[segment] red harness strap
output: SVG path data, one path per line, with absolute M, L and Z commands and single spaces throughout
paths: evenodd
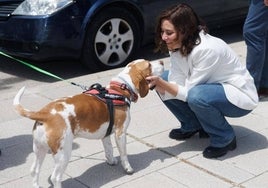
M 112 86 L 120 88 L 122 90 L 127 90 L 129 92 L 130 96 L 130 101 L 135 102 L 138 100 L 138 96 L 128 84 L 125 84 L 127 83 L 123 78 L 119 78 L 121 79 L 126 83 L 116 82 L 118 81 L 112 81 L 110 82 L 110 86 Z
M 98 89 L 91 89 L 84 92 L 83 93 L 95 96 L 102 101 L 106 103 L 108 99 L 112 100 L 113 105 L 118 106 L 122 106 L 126 105 L 130 106 L 130 101 L 119 92 L 111 89 L 106 89 L 105 93 L 101 93 Z
M 124 96 L 120 93 L 116 91 L 111 89 L 107 89 L 99 84 L 93 84 L 89 89 L 89 90 L 83 92 L 83 93 L 95 96 L 96 97 L 107 104 L 108 112 L 109 110 L 110 120 L 109 124 L 105 137 L 110 135 L 111 134 L 114 123 L 114 106 L 117 105 L 126 105 L 130 106 L 130 102 L 128 98 Z

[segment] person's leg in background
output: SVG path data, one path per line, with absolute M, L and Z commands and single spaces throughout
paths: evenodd
M 259 91 L 259 95 L 262 96 L 268 96 L 268 32 L 267 30 L 266 36 L 265 57 L 264 65 L 263 68 L 260 82 Z
M 268 24 L 267 20 L 268 16 L 268 8 L 264 5 L 263 1 L 257 0 L 252 0 L 249 9 L 247 17 L 244 26 L 243 30 L 243 34 L 247 47 L 247 53 L 246 62 L 247 68 L 254 79 L 257 90 L 261 87 L 268 85 L 268 80 L 265 80 L 268 76 L 264 73 L 268 68 L 267 61 L 265 61 L 267 52 L 267 40 Z M 261 82 L 261 79 L 265 79 L 263 80 Z M 264 84 L 265 85 L 259 85 Z

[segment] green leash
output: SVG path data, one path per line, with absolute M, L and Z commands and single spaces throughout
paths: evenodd
M 88 87 L 86 86 L 82 86 L 84 85 L 77 84 L 73 82 L 68 81 L 56 75 L 42 69 L 38 67 L 26 62 L 13 57 L 7 54 L 0 51 L 0 54 L 11 59 L 21 63 L 41 73 L 49 76 L 59 80 L 64 81 L 71 84 L 79 87 L 83 89 L 84 90 L 88 90 Z

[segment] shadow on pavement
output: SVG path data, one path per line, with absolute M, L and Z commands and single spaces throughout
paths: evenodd
M 8 138 L 0 139 L 0 145 L 2 153 L 0 157 L 0 171 L 5 169 L 10 168 L 21 165 L 21 164 L 25 163 L 27 158 L 29 154 L 33 153 L 33 146 L 32 141 L 33 143 L 32 135 L 30 134 L 28 135 L 22 135 L 10 137 Z M 73 143 L 73 150 L 74 150 L 80 147 L 77 143 Z M 52 156 L 48 153 L 46 157 L 50 157 L 52 160 Z M 31 160 L 31 166 L 32 164 L 33 160 L 32 162 Z M 30 168 L 29 171 L 30 173 Z
M 32 135 L 18 135 L 20 136 L 15 136 L 3 139 L 0 139 L 0 144 L 2 152 L 2 154 L 0 157 L 0 171 L 8 168 L 20 165 L 26 162 L 26 159 L 31 152 L 32 154 Z
M 184 152 L 191 151 L 202 151 L 207 145 L 209 141 L 208 139 L 200 139 L 196 136 L 184 142 L 178 142 L 178 144 L 173 146 L 161 147 L 154 149 L 149 149 L 148 151 L 132 155 L 128 155 L 131 164 L 136 173 L 145 169 L 155 161 L 165 162 L 165 160 L 179 155 Z M 16 166 L 18 166 L 26 162 L 27 157 L 32 153 L 32 135 L 20 135 L 4 139 L 0 139 L 1 146 L 5 146 L 2 150 L 2 155 L 0 158 L 0 170 L 2 170 Z M 78 177 L 73 178 L 79 182 L 84 183 L 93 187 L 100 187 L 108 183 L 127 175 L 125 173 L 120 163 L 115 166 L 109 166 L 104 160 L 103 163 L 93 166 L 89 166 L 88 170 Z M 250 153 L 259 150 L 266 149 L 268 145 L 267 139 L 265 136 L 241 126 L 234 126 L 236 133 L 245 135 L 238 139 L 238 148 L 232 152 L 229 152 L 226 156 L 216 159 L 219 160 L 223 160 L 241 155 Z M 72 178 L 63 181 L 63 187 L 67 188 L 72 185 Z M 77 149 L 80 146 L 74 142 L 73 146 L 73 150 Z M 86 160 L 95 160 L 89 156 L 82 159 Z M 52 155 L 46 155 L 48 157 L 52 159 Z M 167 139 L 169 139 L 167 135 Z
M 132 155 L 128 155 L 130 163 L 135 171 L 135 173 L 143 170 L 149 166 L 155 161 L 160 160 L 162 164 L 167 159 L 180 154 L 184 152 L 191 151 L 202 151 L 206 147 L 208 143 L 208 139 L 199 139 L 196 135 L 196 138 L 190 139 L 184 142 L 181 142 L 177 145 L 169 147 L 161 147 L 154 149 L 150 149 L 145 152 Z M 122 167 L 120 163 L 116 166 L 110 166 L 104 162 L 90 168 L 80 176 L 75 178 L 75 179 L 88 185 L 91 187 L 101 187 L 108 183 L 127 175 L 124 172 Z M 237 149 L 220 158 L 215 160 L 223 160 L 235 157 L 239 155 L 247 154 L 258 150 L 267 149 L 268 143 L 266 137 L 258 133 L 241 126 L 234 126 L 235 129 L 240 132 L 247 133 L 247 136 L 252 134 L 254 138 L 254 142 L 251 142 L 250 139 L 242 144 L 239 140 L 245 138 L 240 138 L 237 143 L 238 145 Z M 63 181 L 63 187 L 67 188 L 71 183 L 71 179 L 67 179 L 69 180 Z M 93 159 L 88 158 L 89 161 Z

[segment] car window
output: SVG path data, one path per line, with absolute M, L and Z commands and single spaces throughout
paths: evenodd
M 233 19 L 234 21 L 239 19 L 245 17 L 245 15 L 247 15 L 249 4 L 249 0 L 234 0 L 236 1 L 230 0 L 224 0 L 224 19 L 227 20 Z

